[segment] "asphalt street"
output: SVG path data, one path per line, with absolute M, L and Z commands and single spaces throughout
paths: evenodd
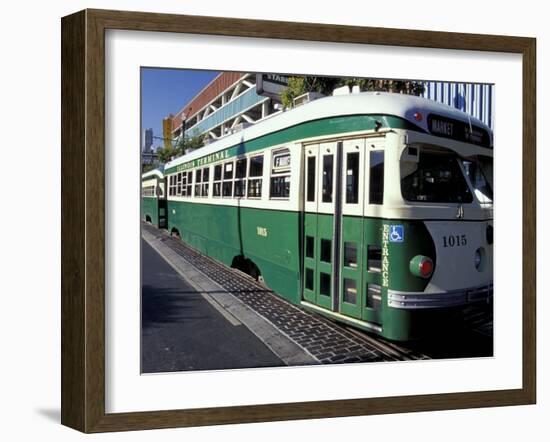
M 283 362 L 258 338 L 249 329 L 227 313 L 223 314 L 174 271 L 172 267 L 146 242 L 142 239 L 142 296 L 141 369 L 142 373 L 169 372 L 178 371 L 283 366 Z M 207 293 L 211 300 L 216 298 L 216 293 Z

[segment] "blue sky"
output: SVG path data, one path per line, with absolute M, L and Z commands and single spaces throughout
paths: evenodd
M 207 84 L 218 75 L 219 71 L 206 71 L 156 68 L 141 68 L 141 125 L 142 131 L 148 128 L 153 128 L 153 136 L 162 137 L 162 119 L 171 113 L 175 114 L 180 110 Z M 153 143 L 154 148 L 162 145 L 162 140 L 154 138 Z

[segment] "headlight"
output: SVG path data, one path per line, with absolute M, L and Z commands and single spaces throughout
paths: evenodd
M 427 279 L 432 275 L 434 267 L 433 261 L 428 257 L 422 255 L 418 255 L 410 260 L 409 268 L 412 274 L 419 277 Z
M 482 271 L 484 267 L 485 255 L 485 251 L 483 248 L 479 248 L 475 251 L 474 258 L 474 263 L 475 267 L 478 271 Z

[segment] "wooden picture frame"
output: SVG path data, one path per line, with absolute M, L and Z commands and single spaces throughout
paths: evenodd
M 62 18 L 62 409 L 61 414 L 62 424 L 86 432 L 98 432 L 316 418 L 528 404 L 535 404 L 536 396 L 536 116 L 536 40 L 532 38 L 316 24 L 100 10 L 85 10 Z M 166 32 L 383 45 L 411 47 L 503 52 L 521 54 L 523 73 L 523 242 L 522 387 L 518 389 L 290 403 L 108 414 L 105 410 L 105 114 L 105 33 L 107 29 Z

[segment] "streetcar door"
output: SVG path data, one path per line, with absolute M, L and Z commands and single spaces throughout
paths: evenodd
M 365 139 L 359 139 L 342 141 L 341 150 L 341 195 L 340 252 L 339 312 L 345 315 L 361 319 L 364 294 L 363 288 L 363 255 L 364 203 L 363 194 L 365 174 Z
M 304 251 L 303 280 L 303 297 L 307 301 L 329 310 L 338 311 L 337 299 L 335 295 L 338 281 L 334 271 L 333 261 L 339 249 L 335 249 L 333 229 L 335 208 L 336 166 L 337 142 L 329 142 L 305 146 L 304 220 L 303 243 Z
M 161 180 L 163 181 L 158 181 L 156 191 L 156 195 L 158 203 L 158 227 L 165 229 L 168 227 L 167 222 L 167 202 L 165 192 L 165 180 Z
M 382 288 L 384 287 L 383 273 L 384 250 L 382 242 L 382 235 L 383 223 L 380 217 L 380 210 L 384 202 L 385 161 L 384 140 L 380 139 L 371 140 L 367 139 L 365 154 L 365 173 L 367 178 L 364 182 L 364 221 L 363 284 L 362 288 L 364 296 L 362 319 L 370 322 L 381 323 Z

